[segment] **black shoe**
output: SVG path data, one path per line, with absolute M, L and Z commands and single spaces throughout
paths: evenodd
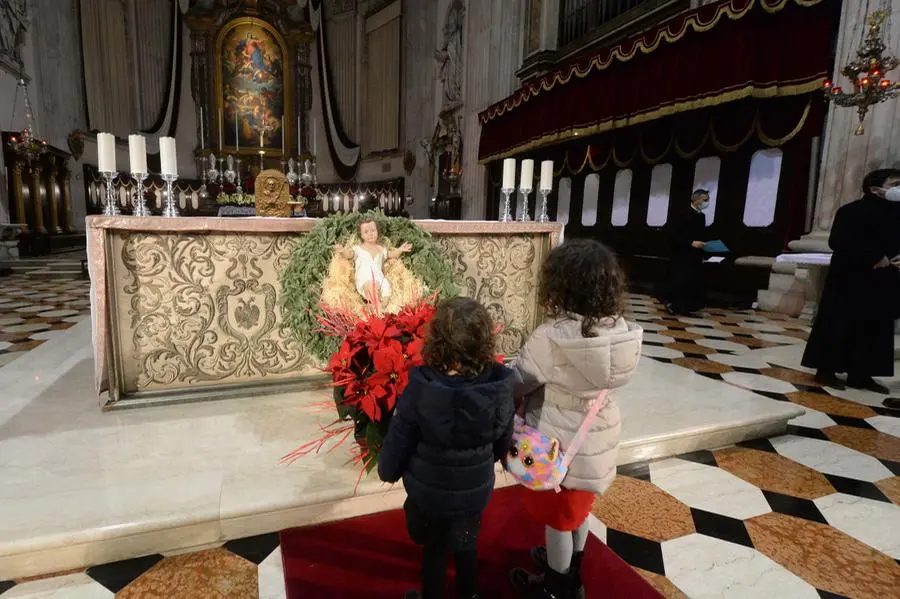
M 533 575 L 522 569 L 517 568 L 510 572 L 510 581 L 521 599 L 574 599 L 578 598 L 577 589 L 569 576 L 549 570 L 544 575 Z
M 581 568 L 583 560 L 584 552 L 575 552 L 572 559 L 569 573 L 566 575 L 570 578 L 576 593 L 575 595 L 576 599 L 585 599 L 586 592 L 581 579 Z M 547 558 L 546 548 L 542 545 L 531 549 L 531 556 L 533 561 L 541 572 L 546 572 L 551 570 Z
M 896 410 L 900 411 L 900 398 L 895 398 L 891 397 L 886 399 L 882 403 L 882 405 L 887 408 L 892 410 Z
M 838 379 L 834 373 L 820 371 L 815 374 L 815 382 L 822 386 L 842 391 L 846 389 L 846 385 L 839 379 Z
M 875 393 L 886 395 L 890 394 L 890 389 L 885 386 L 880 384 L 870 377 L 853 377 L 848 379 L 848 386 L 854 389 L 869 391 Z

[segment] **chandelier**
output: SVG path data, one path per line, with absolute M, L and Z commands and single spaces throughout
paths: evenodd
M 24 159 L 29 164 L 37 160 L 41 155 L 47 151 L 47 142 L 34 136 L 34 126 L 33 115 L 26 80 L 19 78 L 13 106 L 12 122 L 15 123 L 16 110 L 19 88 L 23 92 L 25 111 L 25 125 L 20 133 L 11 135 L 8 141 L 8 147 L 17 155 Z
M 900 83 L 891 81 L 886 75 L 900 64 L 897 57 L 885 53 L 887 47 L 882 34 L 882 27 L 888 17 L 888 12 L 883 9 L 874 12 L 867 18 L 867 31 L 856 53 L 856 58 L 840 69 L 840 73 L 849 79 L 853 90 L 845 92 L 840 86 L 835 86 L 831 80 L 826 80 L 824 84 L 826 100 L 832 101 L 840 107 L 856 107 L 859 121 L 855 134 L 860 136 L 865 132 L 864 119 L 872 106 L 900 95 Z

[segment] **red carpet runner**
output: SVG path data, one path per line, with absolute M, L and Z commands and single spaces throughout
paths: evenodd
M 288 599 L 401 599 L 406 590 L 418 588 L 420 549 L 408 540 L 402 509 L 390 512 L 308 528 L 288 530 L 280 534 Z M 512 487 L 496 492 L 484 517 L 479 545 L 481 590 L 484 599 L 514 599 L 515 595 L 509 585 L 507 576 L 510 569 L 517 566 L 531 567 L 528 550 L 543 541 L 542 528 L 530 520 L 519 498 L 528 491 L 521 487 Z M 621 599 L 659 599 L 657 592 L 624 562 L 592 535 L 586 551 L 584 575 L 588 598 Z

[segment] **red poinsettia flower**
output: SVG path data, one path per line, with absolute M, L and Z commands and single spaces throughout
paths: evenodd
M 390 348 L 381 348 L 374 353 L 373 360 L 375 372 L 368 378 L 373 384 L 382 386 L 388 391 L 384 408 L 389 411 L 393 409 L 398 395 L 404 390 L 408 383 L 409 371 L 409 365 L 403 354 Z
M 350 369 L 353 359 L 360 350 L 360 346 L 356 345 L 345 339 L 340 346 L 338 351 L 334 353 L 328 363 L 326 370 L 336 376 L 340 375 L 345 376 Z
M 364 341 L 371 351 L 372 351 L 385 344 L 387 340 L 398 337 L 401 333 L 400 329 L 394 324 L 394 319 L 392 315 L 380 318 L 371 318 L 363 324 L 362 332 Z
M 414 337 L 406 346 L 404 352 L 404 358 L 407 360 L 409 367 L 418 366 L 422 365 L 424 362 L 424 358 L 423 354 L 425 342 L 424 338 L 420 337 Z
M 426 326 L 433 316 L 435 311 L 435 305 L 427 301 L 417 304 L 411 305 L 404 308 L 397 316 L 397 324 L 405 331 L 412 335 L 424 336 Z
M 372 422 L 380 422 L 383 414 L 382 404 L 390 403 L 386 401 L 392 390 L 370 377 L 363 380 L 354 380 L 345 387 L 344 402 L 353 405 L 365 413 Z

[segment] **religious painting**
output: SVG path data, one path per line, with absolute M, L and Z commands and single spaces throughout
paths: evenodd
M 290 114 L 287 97 L 290 68 L 286 46 L 282 37 L 270 24 L 256 18 L 240 18 L 226 25 L 219 34 L 217 46 L 217 106 L 219 110 L 221 146 L 245 153 L 255 153 L 262 150 L 280 152 L 290 144 L 287 138 L 286 115 Z

